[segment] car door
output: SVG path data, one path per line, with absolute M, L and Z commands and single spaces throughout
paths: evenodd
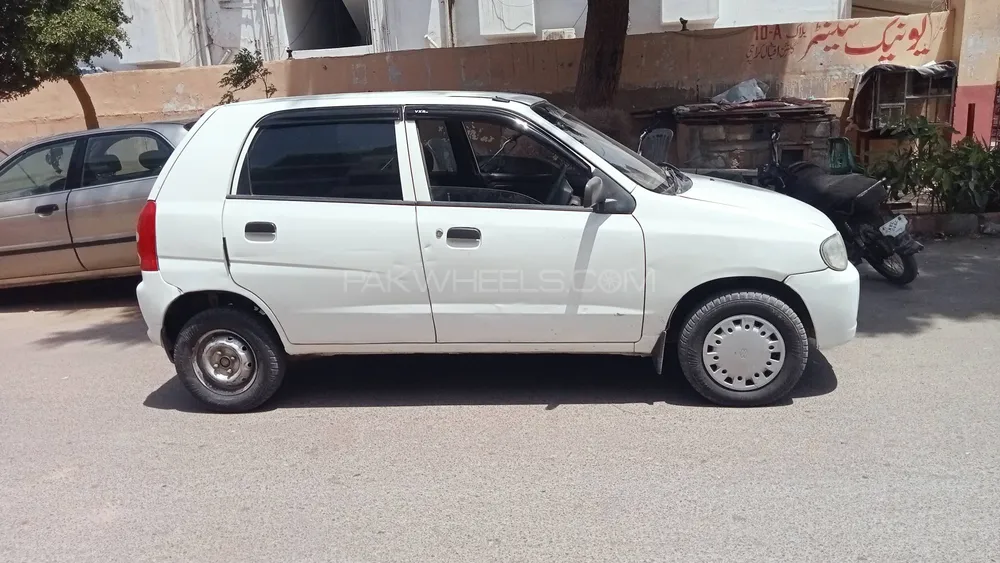
M 245 151 L 235 192 L 226 201 L 223 216 L 223 233 L 233 281 L 260 297 L 273 311 L 291 343 L 306 345 L 415 343 L 434 343 L 435 337 L 417 237 L 415 206 L 400 109 L 360 107 L 279 112 L 260 121 Z
M 74 251 L 66 219 L 67 183 L 74 167 L 73 155 L 79 141 L 73 139 L 52 142 L 30 148 L 12 156 L 0 169 L 0 280 L 6 281 L 78 272 L 83 269 Z
M 630 213 L 601 214 L 579 204 L 585 183 L 595 174 L 589 164 L 540 130 L 511 115 L 462 113 L 456 116 L 520 130 L 523 142 L 538 161 L 525 169 L 523 181 L 516 170 L 505 173 L 503 182 L 481 189 L 490 195 L 476 202 L 451 201 L 451 187 L 428 181 L 425 145 L 420 132 L 437 128 L 417 125 L 422 119 L 454 119 L 454 111 L 407 107 L 407 127 L 418 204 L 417 221 L 438 343 L 630 343 L 641 339 L 645 285 L 645 254 L 642 229 Z M 575 196 L 561 206 L 525 202 L 524 193 L 538 191 L 538 172 L 546 161 L 567 168 L 566 177 Z M 608 178 L 602 178 L 620 201 L 632 197 Z M 452 139 L 455 156 L 472 154 L 461 146 L 467 139 Z
M 127 130 L 90 136 L 86 141 L 80 183 L 70 191 L 68 201 L 69 228 L 80 261 L 87 270 L 100 270 L 135 267 L 139 264 L 136 249 L 135 227 L 139 212 L 146 201 L 158 173 L 172 149 L 170 145 L 157 133 L 146 130 Z

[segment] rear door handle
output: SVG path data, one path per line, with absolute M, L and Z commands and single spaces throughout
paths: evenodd
M 447 234 L 447 239 L 468 240 L 474 240 L 476 241 L 481 240 L 481 232 L 478 228 L 464 227 L 453 227 L 448 229 Z
M 268 243 L 276 241 L 276 224 L 269 222 L 249 222 L 245 224 L 244 234 L 245 239 L 250 242 L 257 242 Z
M 266 222 L 250 222 L 245 225 L 245 234 L 250 235 L 254 234 L 259 235 L 276 234 L 276 226 L 274 223 Z
M 59 209 L 59 206 L 55 204 L 48 204 L 46 205 L 37 206 L 34 211 L 36 215 L 43 216 L 50 216 Z

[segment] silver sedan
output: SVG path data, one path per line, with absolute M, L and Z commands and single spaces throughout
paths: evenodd
M 36 141 L 14 152 L 0 164 L 0 288 L 72 280 L 133 275 L 139 272 L 135 230 L 136 220 L 160 170 L 193 122 L 156 122 L 70 133 Z

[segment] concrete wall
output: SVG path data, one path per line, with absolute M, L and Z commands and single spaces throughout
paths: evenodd
M 428 34 L 433 4 L 438 4 L 439 0 L 385 0 L 385 11 L 389 33 L 387 40 L 389 50 L 404 50 L 423 49 L 429 47 L 424 37 Z M 440 10 L 435 12 L 440 19 Z M 441 22 L 439 22 L 436 31 L 440 29 Z
M 134 20 L 124 27 L 132 47 L 123 47 L 123 59 L 108 54 L 91 61 L 96 66 L 112 71 L 160 67 L 184 67 L 227 63 L 234 52 L 242 48 L 260 48 L 266 59 L 283 59 L 288 40 L 280 2 L 273 0 L 123 0 L 123 8 Z M 163 59 L 162 63 L 153 62 L 156 58 Z M 302 22 L 289 22 L 293 25 Z
M 951 0 L 955 9 L 955 18 L 957 34 L 953 36 L 954 44 L 953 51 L 957 52 L 960 62 L 955 100 L 954 125 L 961 137 L 972 135 L 988 144 L 990 140 L 996 94 L 1000 76 L 1000 9 L 997 0 Z
M 899 18 L 882 18 L 631 36 L 627 42 L 618 104 L 627 109 L 647 109 L 668 104 L 701 101 L 746 78 L 758 78 L 772 85 L 771 94 L 834 99 L 834 110 L 841 113 L 856 73 L 887 59 L 900 64 L 918 64 L 951 58 L 952 41 L 948 12 Z M 447 89 L 518 91 L 542 94 L 563 105 L 572 101 L 582 40 L 515 43 L 456 49 L 431 49 L 349 57 L 281 61 L 269 64 L 279 96 L 341 92 Z M 216 83 L 227 67 L 213 67 L 108 73 L 83 77 L 103 125 L 191 116 L 217 103 L 222 92 Z M 22 99 L 0 104 L 0 146 L 8 148 L 32 138 L 84 127 L 78 103 L 68 84 L 55 82 Z M 243 99 L 263 96 L 259 90 L 240 94 Z M 901 39 L 886 34 L 886 29 L 896 29 Z
M 938 11 L 946 11 L 950 9 L 949 2 L 952 0 L 852 0 L 852 17 L 881 17 Z

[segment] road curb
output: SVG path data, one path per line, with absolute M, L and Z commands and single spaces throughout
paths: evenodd
M 907 215 L 911 233 L 920 236 L 943 236 L 1000 235 L 1000 212 L 977 214 L 935 214 Z

